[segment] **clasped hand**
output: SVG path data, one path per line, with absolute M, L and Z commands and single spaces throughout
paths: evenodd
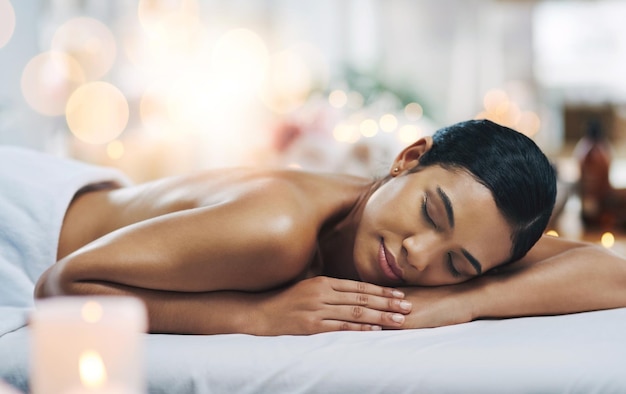
M 298 334 L 302 335 L 333 331 L 373 331 L 385 328 L 402 328 L 407 316 L 411 311 L 412 304 L 404 298 L 404 292 L 368 283 L 325 277 L 315 277 L 300 281 L 285 289 L 269 293 L 261 302 L 259 310 L 261 322 L 257 321 L 262 335 Z
M 463 323 L 472 320 L 472 314 L 462 286 L 422 287 L 408 287 L 401 290 L 378 286 L 373 284 L 349 280 L 326 277 L 315 277 L 298 282 L 287 288 L 269 294 L 262 301 L 258 310 L 260 316 L 259 335 L 274 335 L 289 334 L 302 335 L 333 331 L 374 331 L 384 329 L 419 328 L 432 327 Z

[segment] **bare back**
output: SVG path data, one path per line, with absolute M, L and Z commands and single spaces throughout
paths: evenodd
M 173 291 L 264 290 L 310 274 L 320 268 L 312 264 L 321 260 L 320 250 L 345 258 L 351 254 L 351 245 L 340 243 L 345 250 L 341 251 L 331 242 L 329 247 L 320 246 L 320 241 L 346 216 L 357 200 L 369 188 L 370 180 L 349 176 L 308 174 L 304 172 L 236 169 L 203 172 L 183 177 L 174 177 L 126 188 L 115 188 L 84 193 L 76 197 L 65 217 L 58 249 L 58 258 L 62 259 L 78 250 L 90 262 L 84 263 L 97 271 L 98 261 L 107 261 L 98 277 L 105 280 L 139 287 Z M 159 268 L 171 270 L 179 276 L 159 275 Z M 203 272 L 207 275 L 189 276 L 188 272 Z

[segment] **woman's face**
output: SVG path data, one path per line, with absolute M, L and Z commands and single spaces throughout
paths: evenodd
M 481 274 L 507 260 L 511 250 L 511 229 L 497 208 L 491 192 L 464 170 L 451 171 L 438 166 L 430 166 L 412 174 L 404 173 L 394 177 L 374 192 L 365 206 L 356 237 L 354 251 L 355 267 L 361 279 L 365 281 L 388 286 L 409 285 L 432 286 L 459 283 Z

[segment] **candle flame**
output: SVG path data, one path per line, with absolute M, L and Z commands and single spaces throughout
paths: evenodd
M 99 353 L 93 350 L 86 350 L 81 355 L 79 359 L 79 372 L 81 381 L 86 388 L 95 389 L 102 387 L 106 381 L 107 377 L 106 369 Z

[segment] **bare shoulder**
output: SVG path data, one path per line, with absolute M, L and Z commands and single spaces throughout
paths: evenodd
M 525 256 L 521 259 L 505 267 L 494 270 L 496 272 L 514 271 L 523 268 L 542 262 L 549 260 L 550 258 L 566 252 L 573 251 L 580 248 L 593 248 L 598 246 L 585 242 L 547 235 L 543 235 Z

